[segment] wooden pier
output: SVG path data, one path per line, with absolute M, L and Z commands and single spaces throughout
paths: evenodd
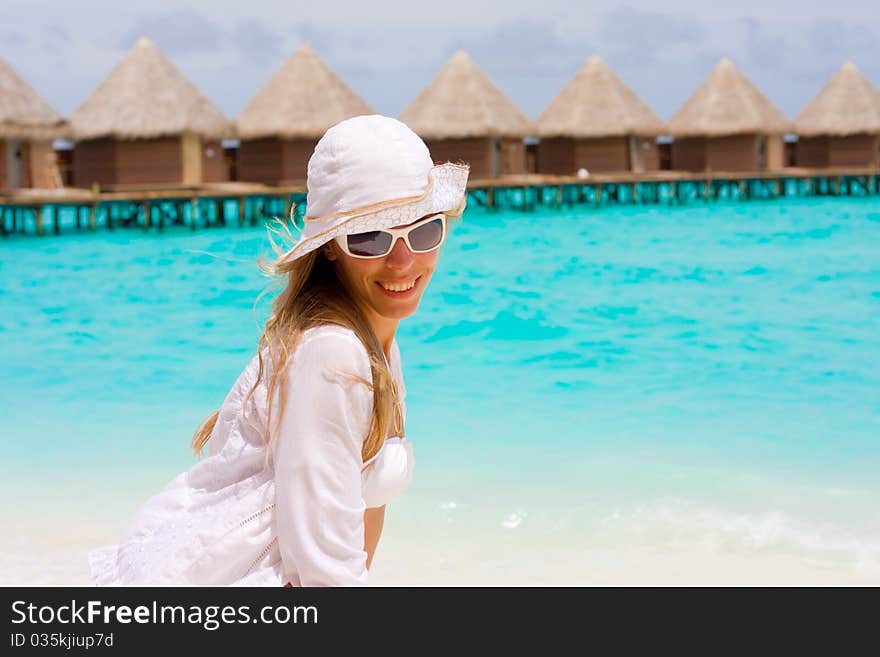
M 300 218 L 305 209 L 306 190 L 304 185 L 276 186 L 246 183 L 219 183 L 194 186 L 119 188 L 92 190 L 77 189 L 0 191 L 0 235 L 59 233 L 64 229 L 131 228 L 161 231 L 170 226 L 183 226 L 192 230 L 216 226 L 255 224 L 276 217 L 288 217 L 294 208 L 294 218 Z M 468 204 L 493 209 L 513 209 L 527 212 L 546 208 L 583 206 L 596 208 L 624 204 L 680 204 L 819 196 L 874 197 L 880 195 L 880 172 L 876 169 L 785 169 L 780 171 L 749 174 L 661 172 L 593 175 L 586 178 L 570 176 L 526 175 L 470 180 L 468 186 Z
M 296 217 L 301 218 L 305 208 L 306 192 L 304 185 L 281 187 L 244 183 L 221 183 L 192 186 L 142 186 L 137 189 L 111 189 L 94 191 L 72 188 L 56 190 L 22 190 L 0 195 L 0 232 L 5 236 L 14 233 L 29 233 L 41 235 L 51 232 L 59 235 L 63 224 L 78 229 L 97 229 L 136 228 L 161 231 L 170 226 L 184 226 L 193 230 L 216 226 L 255 224 L 273 217 L 284 218 L 290 216 L 292 206 Z
M 724 201 L 769 200 L 779 198 L 830 196 L 880 196 L 880 169 L 799 169 L 791 168 L 778 171 L 748 174 L 738 173 L 692 173 L 664 171 L 647 173 L 599 174 L 587 178 L 531 175 L 493 179 L 469 181 L 469 203 L 491 208 L 517 209 L 528 211 L 553 207 L 570 207 L 581 205 L 597 207 L 626 204 L 665 204 L 670 205 Z

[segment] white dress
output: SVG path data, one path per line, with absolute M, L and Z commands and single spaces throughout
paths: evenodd
M 367 584 L 366 553 L 364 549 L 364 509 L 385 505 L 406 489 L 411 480 L 414 463 L 412 444 L 404 437 L 387 438 L 378 454 L 364 464 L 361 453 L 372 414 L 372 392 L 354 377 L 372 381 L 367 351 L 352 331 L 338 326 L 321 326 L 304 332 L 291 359 L 283 417 L 272 450 L 266 448 L 261 432 L 266 429 L 267 387 L 264 379 L 246 404 L 244 400 L 257 376 L 258 359 L 254 356 L 224 400 L 208 445 L 208 455 L 140 507 L 118 544 L 89 552 L 92 577 L 96 585 L 251 585 L 344 586 Z M 405 394 L 398 345 L 393 342 L 389 364 L 405 418 Z

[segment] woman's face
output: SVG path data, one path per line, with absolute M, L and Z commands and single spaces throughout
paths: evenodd
M 346 254 L 335 241 L 329 242 L 327 256 L 334 262 L 338 276 L 354 296 L 361 307 L 387 320 L 400 320 L 413 314 L 417 308 L 423 293 L 435 269 L 440 252 L 439 248 L 427 253 L 413 253 L 403 239 L 398 239 L 386 256 L 371 259 L 357 258 Z

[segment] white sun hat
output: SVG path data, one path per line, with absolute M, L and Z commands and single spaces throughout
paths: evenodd
M 331 127 L 318 142 L 308 164 L 306 213 L 301 239 L 277 260 L 279 264 L 292 261 L 320 247 L 336 237 L 405 225 L 429 214 L 460 211 L 464 205 L 469 166 L 449 163 L 434 165 L 426 145 L 409 127 L 394 118 L 378 115 L 364 115 L 345 120 Z

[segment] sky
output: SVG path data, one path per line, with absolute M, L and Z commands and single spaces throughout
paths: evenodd
M 528 116 L 536 118 L 591 54 L 597 54 L 664 119 L 668 119 L 725 54 L 781 109 L 793 119 L 846 59 L 852 60 L 874 84 L 880 86 L 880 0 L 797 1 L 741 0 L 716 6 L 701 0 L 611 2 L 582 0 L 444 0 L 440 3 L 394 0 L 353 1 L 253 0 L 128 0 L 124 3 L 98 0 L 0 0 L 0 55 L 57 110 L 66 116 L 78 107 L 141 35 L 150 36 L 173 62 L 229 116 L 234 117 L 302 42 L 309 44 L 376 112 L 397 116 L 460 48 L 468 52 L 474 61 Z

